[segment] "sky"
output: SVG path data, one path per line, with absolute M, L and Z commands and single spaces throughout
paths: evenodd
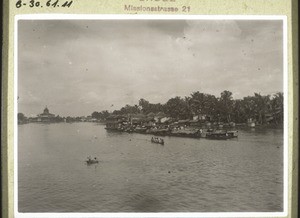
M 27 116 L 36 116 L 47 106 L 51 113 L 62 116 L 86 116 L 95 111 L 107 110 L 112 111 L 118 109 L 127 104 L 131 105 L 138 104 L 139 99 L 143 98 L 153 103 L 164 103 L 169 99 L 176 96 L 185 97 L 196 91 L 212 94 L 218 97 L 223 90 L 230 90 L 236 100 L 256 93 L 267 94 L 272 94 L 283 91 L 283 22 L 279 20 L 18 20 L 18 111 L 23 113 Z

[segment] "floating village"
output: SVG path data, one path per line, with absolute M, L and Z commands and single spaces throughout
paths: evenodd
M 150 113 L 146 115 L 140 114 L 130 114 L 126 116 L 120 115 L 112 115 L 106 118 L 106 131 L 117 131 L 122 132 L 133 133 L 150 134 L 156 136 L 173 136 L 182 137 L 197 138 L 220 139 L 229 139 L 238 137 L 238 132 L 235 128 L 236 124 L 232 122 L 230 123 L 220 123 L 222 122 L 212 123 L 209 121 L 209 117 L 205 116 L 194 116 L 192 120 L 187 119 L 185 120 L 178 120 L 168 117 L 164 113 L 160 112 L 156 114 Z M 162 141 L 157 140 L 157 138 L 152 138 L 151 142 L 154 142 L 162 144 Z M 253 122 L 251 124 L 254 128 Z
M 148 134 L 152 135 L 151 142 L 156 143 L 163 144 L 163 139 L 152 136 L 169 136 L 223 140 L 238 138 L 238 128 L 256 128 L 257 126 L 268 127 L 282 127 L 283 119 L 283 93 L 278 93 L 264 96 L 258 93 L 254 93 L 254 96 L 250 96 L 235 100 L 232 97 L 232 92 L 224 90 L 218 98 L 213 95 L 197 92 L 192 93 L 191 96 L 183 98 L 179 97 L 171 98 L 164 104 L 158 103 L 154 104 L 144 99 L 140 99 L 138 105 L 127 105 L 118 110 L 110 111 L 105 110 L 100 112 L 93 112 L 90 116 L 74 117 L 63 117 L 50 113 L 47 105 L 42 113 L 28 118 L 23 113 L 18 113 L 18 124 L 31 123 L 48 123 L 65 122 L 69 123 L 78 122 L 97 122 L 103 124 L 107 131 L 115 131 L 127 133 L 133 133 Z
M 110 115 L 105 118 L 107 119 L 101 120 L 97 119 L 92 116 L 82 117 L 61 117 L 54 114 L 50 113 L 47 105 L 43 111 L 43 112 L 33 117 L 25 118 L 24 115 L 19 114 L 18 124 L 31 123 L 50 123 L 65 122 L 69 123 L 78 122 L 96 122 L 104 124 L 107 131 L 114 131 L 132 133 L 151 134 L 155 136 L 171 136 L 195 138 L 224 139 L 229 139 L 238 137 L 238 131 L 234 129 L 237 125 L 233 122 L 228 123 L 216 122 L 210 123 L 211 117 L 202 115 L 193 116 L 193 119 L 178 120 L 167 116 L 164 112 L 160 112 L 156 114 L 152 112 L 146 115 L 142 114 Z M 154 143 L 163 144 L 162 139 L 155 137 L 150 140 Z M 255 128 L 255 123 L 250 120 L 249 121 L 248 125 Z

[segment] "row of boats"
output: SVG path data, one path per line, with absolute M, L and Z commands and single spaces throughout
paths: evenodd
M 238 131 L 209 131 L 204 134 L 206 134 L 205 138 L 210 139 L 221 140 L 225 140 L 233 138 L 237 138 L 238 136 Z M 162 138 L 152 137 L 151 140 L 152 144 L 153 143 L 164 145 L 164 140 Z
M 106 130 L 111 131 L 117 131 L 130 133 L 134 133 L 149 134 L 157 136 L 175 136 L 182 137 L 197 138 L 218 139 L 216 140 L 223 139 L 229 139 L 238 137 L 238 131 L 236 130 L 232 130 L 218 129 L 220 130 L 212 129 L 187 128 L 172 128 L 172 129 L 165 127 L 156 127 L 148 129 L 148 128 L 139 126 L 133 127 L 132 126 L 128 128 L 120 127 L 114 128 L 110 128 L 106 127 Z
M 233 138 L 237 138 L 238 136 L 238 132 L 237 130 L 233 131 L 215 130 L 210 130 L 210 131 L 208 130 L 205 134 L 205 138 L 210 139 L 221 140 L 225 140 Z

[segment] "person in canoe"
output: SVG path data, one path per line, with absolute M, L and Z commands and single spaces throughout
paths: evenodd
M 93 164 L 99 163 L 98 159 L 96 158 L 98 157 L 94 157 L 92 160 L 91 156 L 88 156 L 86 162 L 88 165 Z
M 160 138 L 158 143 L 161 143 L 159 144 L 164 145 L 164 140 L 161 138 Z
M 155 140 L 152 136 L 151 141 L 152 142 L 153 142 L 154 144 Z

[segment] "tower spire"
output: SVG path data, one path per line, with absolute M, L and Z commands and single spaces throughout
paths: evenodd
M 44 110 L 44 114 L 49 114 L 49 109 L 47 108 L 47 104 Z

